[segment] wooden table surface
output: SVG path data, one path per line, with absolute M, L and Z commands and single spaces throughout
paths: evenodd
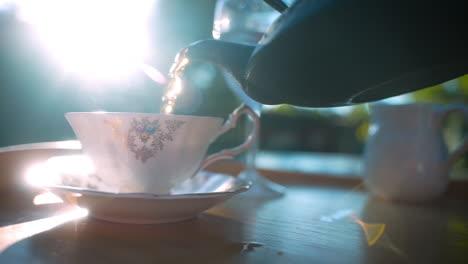
M 468 189 L 465 182 L 454 182 L 443 199 L 431 203 L 417 204 L 389 203 L 370 197 L 358 179 L 332 178 L 309 174 L 282 173 L 275 171 L 261 171 L 265 176 L 286 186 L 286 194 L 280 197 L 264 196 L 254 196 L 248 192 L 237 196 L 203 213 L 196 218 L 178 223 L 154 225 L 134 225 L 111 223 L 76 214 L 76 209 L 61 203 L 34 205 L 33 200 L 38 192 L 21 184 L 20 173 L 31 162 L 46 158 L 51 155 L 68 154 L 78 150 L 59 147 L 53 148 L 33 145 L 17 149 L 0 150 L 0 214 L 0 263 L 262 263 L 468 263 Z M 223 163 L 212 166 L 212 170 L 237 174 L 241 168 L 238 164 Z

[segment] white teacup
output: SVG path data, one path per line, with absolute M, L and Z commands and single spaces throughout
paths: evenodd
M 451 166 L 462 154 L 468 150 L 468 140 L 462 143 L 454 152 L 450 153 L 445 145 L 443 138 L 443 122 L 450 112 L 460 112 L 468 118 L 468 106 L 445 106 L 434 104 L 423 104 L 389 105 L 381 103 L 370 104 L 371 116 L 371 124 L 369 130 L 369 137 L 366 143 L 364 155 L 364 173 L 365 181 L 371 192 L 375 195 L 388 200 L 421 201 L 434 199 L 443 194 L 447 187 L 449 180 L 449 170 Z
M 67 113 L 65 116 L 82 144 L 84 152 L 92 159 L 97 174 L 106 185 L 110 186 L 118 192 L 135 193 L 168 194 L 174 186 L 196 175 L 199 171 L 217 160 L 228 159 L 250 147 L 258 133 L 259 125 L 258 117 L 249 107 L 241 106 L 234 111 L 224 125 L 222 118 L 177 115 L 142 113 L 85 112 Z M 234 148 L 224 150 L 206 157 L 206 152 L 211 142 L 235 126 L 238 118 L 244 114 L 249 115 L 254 121 L 254 129 L 243 144 Z

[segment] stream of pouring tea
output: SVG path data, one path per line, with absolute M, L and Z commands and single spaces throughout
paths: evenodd
M 160 110 L 161 113 L 169 114 L 173 113 L 177 98 L 181 93 L 183 89 L 183 73 L 185 66 L 189 63 L 189 59 L 185 57 L 178 54 L 176 57 L 175 62 L 172 66 L 169 73 L 170 80 L 162 97 L 162 104 Z

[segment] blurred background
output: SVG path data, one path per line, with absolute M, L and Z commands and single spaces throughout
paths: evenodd
M 64 118 L 64 113 L 75 111 L 97 111 L 158 112 L 167 74 L 177 52 L 194 41 L 212 38 L 216 0 L 173 0 L 169 1 L 149 0 L 91 1 L 87 0 L 73 1 L 44 0 L 40 1 L 0 0 L 0 146 L 74 139 L 73 132 Z M 337 153 L 349 155 L 360 155 L 366 140 L 369 114 L 365 105 L 323 109 L 307 109 L 281 104 L 280 106 L 263 106 L 261 135 L 259 145 L 261 151 L 296 153 Z M 187 68 L 184 94 L 177 103 L 182 107 L 175 113 L 226 117 L 240 102 L 230 91 L 221 71 L 211 64 L 193 64 Z M 468 75 L 460 78 L 410 94 L 387 99 L 388 103 L 398 104 L 411 102 L 468 103 Z M 445 135 L 450 148 L 454 148 L 466 130 L 462 117 L 456 115 L 448 120 Z M 227 144 L 234 144 L 244 133 L 242 128 L 226 137 Z M 466 161 L 462 160 L 456 165 L 460 168 L 465 168 Z M 141 68 L 141 61 L 152 67 Z

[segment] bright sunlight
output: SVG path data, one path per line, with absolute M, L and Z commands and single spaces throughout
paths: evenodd
M 111 80 L 124 78 L 140 70 L 141 65 L 148 54 L 149 44 L 147 26 L 149 16 L 154 0 L 101 0 L 97 1 L 93 0 L 18 0 L 17 4 L 19 8 L 19 18 L 33 26 L 43 44 L 50 54 L 63 68 L 67 72 L 77 74 L 86 79 Z

